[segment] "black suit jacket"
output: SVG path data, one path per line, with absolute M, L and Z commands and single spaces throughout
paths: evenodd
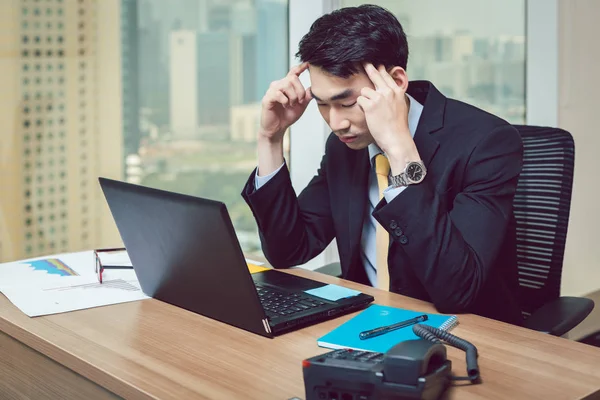
M 522 319 L 516 299 L 518 286 L 516 260 L 515 227 L 512 204 L 522 163 L 522 142 L 518 131 L 505 121 L 472 106 L 445 97 L 428 81 L 414 81 L 409 84 L 408 93 L 424 106 L 414 140 L 427 170 L 427 176 L 421 184 L 409 186 L 391 202 L 381 201 L 373 213 L 377 221 L 389 231 L 391 241 L 388 258 L 391 291 L 432 302 L 439 311 L 445 313 L 470 312 L 520 325 Z M 335 236 L 337 241 L 343 277 L 362 283 L 368 283 L 360 255 L 361 234 L 367 208 L 369 162 L 367 149 L 356 151 L 350 149 L 332 134 L 327 141 L 325 154 L 317 174 L 297 198 L 293 189 L 287 168 L 283 168 L 263 187 L 255 192 L 253 172 L 242 193 L 257 221 L 265 256 L 275 268 L 284 268 L 304 263 L 323 251 Z

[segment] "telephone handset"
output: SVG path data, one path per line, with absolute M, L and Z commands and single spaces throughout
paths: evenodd
M 405 341 L 398 344 L 385 353 L 378 353 L 345 349 L 336 350 L 302 361 L 306 395 L 306 400 L 322 400 L 326 399 L 347 400 L 363 400 L 382 399 L 391 400 L 414 399 L 438 399 L 453 380 L 467 379 L 474 383 L 479 382 L 479 373 L 477 363 L 477 350 L 472 344 L 446 332 L 426 325 L 413 325 L 413 331 L 423 339 Z M 447 359 L 446 349 L 441 340 L 466 351 L 468 377 L 458 378 L 451 376 L 451 361 Z

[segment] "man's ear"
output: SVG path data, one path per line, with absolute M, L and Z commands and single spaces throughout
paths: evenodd
M 408 77 L 406 71 L 402 67 L 396 66 L 392 68 L 388 71 L 388 72 L 392 78 L 393 78 L 397 85 L 403 89 L 405 91 L 407 90 L 409 82 Z

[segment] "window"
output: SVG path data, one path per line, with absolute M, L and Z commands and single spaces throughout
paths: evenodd
M 0 2 L 0 14 L 17 22 L 4 32 L 3 40 L 11 50 L 0 54 L 0 74 L 15 90 L 0 90 L 0 100 L 5 110 L 21 110 L 0 115 L 0 148 L 13 150 L 1 174 L 0 217 L 0 262 L 32 256 L 44 256 L 49 251 L 60 253 L 116 244 L 119 237 L 97 182 L 99 176 L 120 177 L 132 182 L 219 200 L 226 203 L 245 251 L 249 253 L 260 248 L 253 216 L 239 193 L 256 163 L 255 139 L 262 96 L 271 81 L 285 76 L 288 68 L 288 2 L 284 0 L 152 0 L 78 1 L 69 14 L 61 0 L 15 0 Z M 4 223 L 6 216 L 20 224 Z M 67 43 L 65 34 L 68 30 L 73 41 Z M 65 63 L 67 52 L 71 63 Z
M 431 81 L 444 95 L 467 102 L 499 116 L 513 123 L 525 123 L 525 6 L 525 0 L 455 0 L 450 2 L 443 0 L 375 0 L 369 3 L 381 5 L 394 13 L 402 24 L 407 35 L 409 47 L 408 75 L 411 80 L 425 79 Z M 341 0 L 342 7 L 356 6 L 366 2 L 357 0 Z
M 239 193 L 256 163 L 256 135 L 260 112 L 260 102 L 271 81 L 284 77 L 288 69 L 288 2 L 281 0 L 233 0 L 225 2 L 211 2 L 203 0 L 122 0 L 121 15 L 123 111 L 123 126 L 125 162 L 125 179 L 131 182 L 172 191 L 223 201 L 227 206 L 244 251 L 251 252 L 261 248 L 253 216 Z

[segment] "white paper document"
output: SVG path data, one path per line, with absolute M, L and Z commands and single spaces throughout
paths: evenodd
M 95 258 L 92 251 L 62 254 L 8 263 L 0 264 L 0 290 L 13 304 L 30 317 L 71 311 L 144 299 L 149 298 L 141 290 L 134 269 L 112 269 L 104 271 L 104 282 L 100 285 L 95 270 Z
M 96 280 L 88 277 L 69 277 L 59 281 L 37 285 L 1 287 L 3 294 L 24 313 L 31 317 L 72 311 L 107 305 L 140 300 L 149 298 L 141 291 L 137 279 L 131 280 L 118 279 L 106 280 L 101 284 Z

